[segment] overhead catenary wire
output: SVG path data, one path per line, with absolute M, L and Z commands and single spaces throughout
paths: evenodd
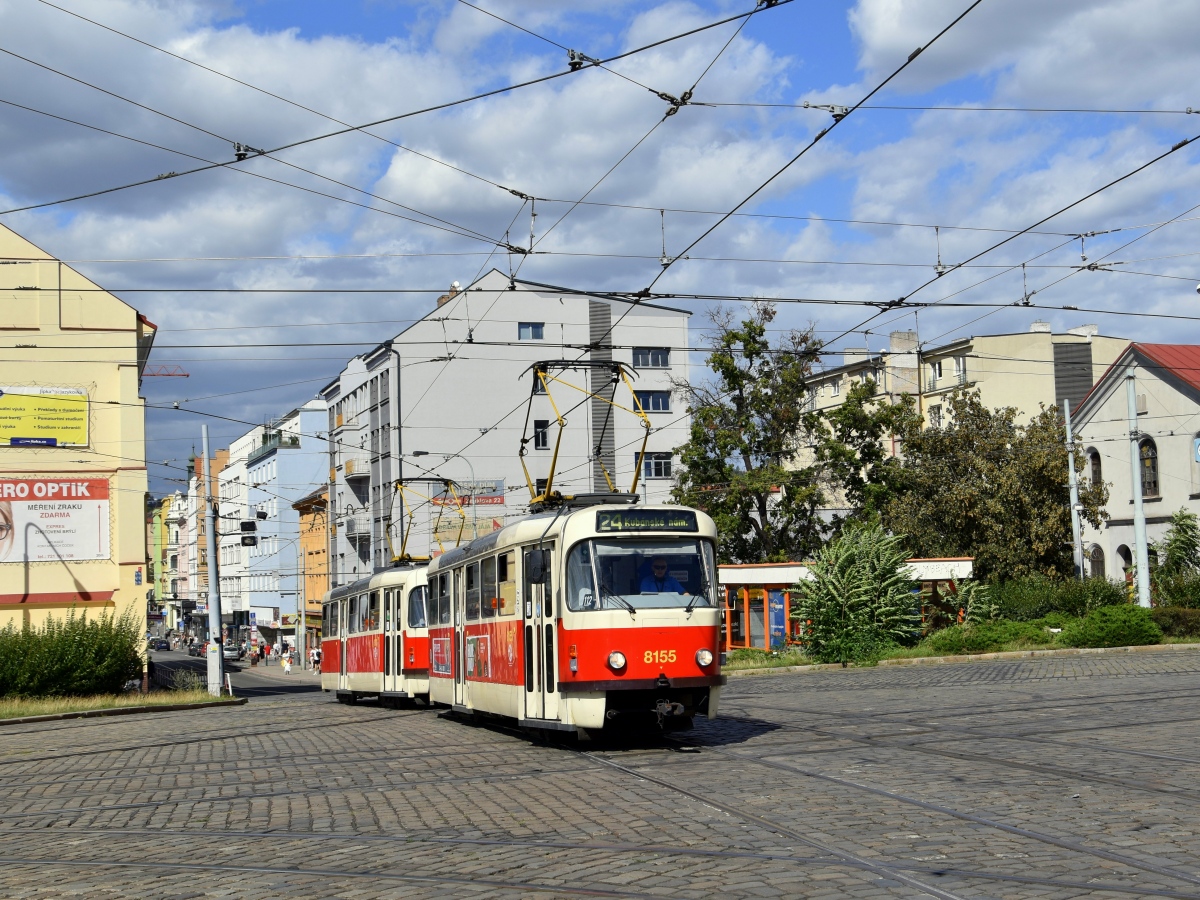
M 459 106 L 479 100 L 551 81 L 574 74 L 576 70 L 570 68 L 442 103 L 293 141 L 267 149 L 255 149 L 249 160 L 260 156 L 272 156 L 281 152 L 369 128 Z M 170 172 L 111 187 L 59 199 L 2 210 L 0 215 L 39 209 L 95 197 L 216 169 L 238 166 L 244 160 L 234 159 L 210 164 L 179 172 Z M 726 17 L 717 21 L 660 39 L 603 59 L 602 63 L 614 62 L 703 32 L 754 14 L 756 9 Z M 792 0 L 779 0 L 784 4 Z

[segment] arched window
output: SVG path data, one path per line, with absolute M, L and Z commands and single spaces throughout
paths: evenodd
M 1099 451 L 1094 449 L 1090 449 L 1087 454 L 1088 460 L 1090 481 L 1092 485 L 1099 485 L 1103 482 L 1101 457 Z
M 1159 474 L 1157 449 L 1153 439 L 1145 438 L 1139 444 L 1141 483 L 1143 497 L 1159 497 Z
M 1125 545 L 1120 545 L 1117 549 L 1117 554 L 1121 561 L 1122 570 L 1125 578 L 1129 580 L 1132 574 L 1133 564 L 1132 553 L 1129 547 Z
M 1098 545 L 1094 544 L 1089 550 L 1087 555 L 1089 576 L 1093 578 L 1102 578 L 1106 577 L 1105 564 L 1105 556 L 1102 548 Z

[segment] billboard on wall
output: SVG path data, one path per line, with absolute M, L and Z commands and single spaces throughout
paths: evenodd
M 0 564 L 21 564 L 28 562 L 108 559 L 110 555 L 109 482 L 103 478 L 61 478 L 0 479 Z
M 455 481 L 455 490 L 458 495 L 458 505 L 463 506 L 486 506 L 505 505 L 505 479 L 487 479 L 474 481 Z M 455 499 L 448 490 L 442 489 L 433 498 L 434 503 L 441 506 L 454 506 Z
M 0 386 L 0 447 L 25 447 L 36 446 L 59 447 L 88 446 L 89 399 L 85 389 L 57 386 Z

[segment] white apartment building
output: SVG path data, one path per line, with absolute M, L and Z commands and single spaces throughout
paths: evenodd
M 254 517 L 249 505 L 247 461 L 251 452 L 260 445 L 267 426 L 256 426 L 230 443 L 228 462 L 216 475 L 219 494 L 219 517 L 217 521 L 219 555 L 219 569 L 222 615 L 252 612 L 249 587 L 249 548 L 241 545 L 240 521 Z M 272 609 L 258 611 L 259 615 L 272 615 Z
M 667 502 L 674 482 L 675 449 L 687 441 L 689 420 L 671 389 L 671 379 L 688 379 L 688 312 L 659 305 L 575 294 L 517 280 L 493 270 L 466 288 L 446 294 L 426 316 L 392 339 L 349 362 L 341 375 L 318 393 L 328 404 L 332 518 L 331 585 L 343 584 L 387 566 L 409 530 L 407 552 L 414 557 L 438 552 L 438 535 L 452 547 L 461 520 L 437 483 L 410 483 L 415 517 L 409 529 L 403 504 L 393 486 L 397 478 L 445 477 L 455 480 L 467 519 L 463 536 L 486 533 L 527 512 L 531 495 L 518 453 L 526 436 L 525 462 L 535 489 L 548 475 L 558 436 L 555 407 L 567 421 L 558 452 L 553 488 L 565 494 L 609 491 L 606 470 L 620 491 L 630 490 L 644 431 L 637 417 L 584 392 L 600 392 L 630 410 L 634 403 L 625 384 L 612 385 L 608 368 L 563 371 L 547 395 L 533 393 L 532 363 L 552 360 L 617 361 L 634 370 L 633 382 L 652 425 L 637 490 L 645 502 Z

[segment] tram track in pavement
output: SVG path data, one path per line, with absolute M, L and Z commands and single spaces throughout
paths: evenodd
M 328 879 L 366 879 L 414 885 L 456 885 L 460 887 L 486 887 L 501 891 L 516 891 L 567 895 L 661 900 L 663 895 L 632 891 L 519 881 L 432 875 L 417 875 L 383 871 L 377 868 L 361 870 L 241 865 L 237 864 L 161 863 L 143 860 L 135 862 L 107 859 L 66 860 L 41 857 L 27 858 L 0 856 L 0 866 L 29 866 L 40 870 L 48 866 L 84 868 L 94 870 L 99 867 L 108 868 L 147 870 L 167 870 L 173 872 L 209 872 L 227 874 L 304 876 Z
M 246 839 L 287 841 L 340 841 L 413 845 L 420 844 L 514 848 L 530 850 L 560 850 L 618 854 L 692 857 L 780 862 L 802 866 L 847 867 L 878 874 L 878 868 L 937 877 L 951 876 L 1009 883 L 1194 900 L 1199 894 L 1109 882 L 1068 880 L 947 867 L 922 866 L 914 863 L 873 861 L 863 866 L 837 857 L 809 857 L 780 853 L 705 849 L 652 844 L 615 843 L 530 839 L 427 837 L 408 832 L 401 834 L 365 834 L 232 830 L 210 831 L 92 827 L 85 830 L 67 827 L 36 828 L 37 835 L 52 834 L 67 837 L 80 834 L 117 835 L 142 838 L 147 836 Z M 0 829 L 0 835 L 18 835 L 28 829 Z
M 1189 884 L 1200 886 L 1200 875 L 1138 859 L 1121 853 L 1084 845 L 1065 838 L 1012 825 L 972 813 L 968 813 L 883 788 L 863 784 L 825 773 L 742 753 L 737 753 L 707 744 L 682 744 L 698 748 L 741 762 L 754 764 L 832 784 L 915 807 L 930 812 L 968 822 L 1077 853 L 1087 855 Z M 683 793 L 687 792 L 665 781 L 628 769 L 633 774 Z
M 797 714 L 831 718 L 862 724 L 887 724 L 904 726 L 915 729 L 914 734 L 931 735 L 949 735 L 961 740 L 978 739 L 1001 740 L 1061 747 L 1073 750 L 1087 750 L 1195 765 L 1200 765 L 1200 758 L 1187 757 L 1101 744 L 1063 741 L 1026 734 L 999 733 L 974 726 L 941 725 L 928 722 L 914 722 L 906 720 L 832 711 L 816 711 L 784 706 L 777 704 L 747 704 L 734 702 L 730 704 L 749 710 L 758 709 L 792 712 Z M 1152 722 L 1122 723 L 1106 727 L 1134 727 L 1159 724 L 1165 720 L 1157 719 Z M 778 725 L 779 729 L 804 729 L 822 726 Z M 1193 719 L 1171 721 L 1195 721 Z
M 1126 788 L 1141 792 L 1161 794 L 1195 802 L 1200 800 L 1200 792 L 1153 785 L 1140 780 L 1090 773 L 1051 764 L 1023 762 L 1004 758 L 993 754 L 985 754 L 947 748 L 943 746 L 932 747 L 929 742 L 903 741 L 904 735 L 865 736 L 832 730 L 818 726 L 778 725 L 776 730 L 813 734 L 880 749 L 892 749 L 971 762 L 985 762 L 1009 768 L 1038 773 L 1071 781 L 1095 783 Z M 768 750 L 773 755 L 798 755 L 808 752 L 803 750 Z M 975 735 L 976 738 L 987 737 L 994 740 L 1005 740 L 1004 735 Z M 1083 745 L 1075 745 L 1077 749 L 1089 749 Z
M 37 756 L 0 758 L 0 766 L 40 762 L 55 762 L 67 758 L 129 752 L 139 750 L 155 749 L 246 738 L 249 736 L 245 722 L 232 732 L 196 736 L 184 739 L 143 744 L 123 745 L 84 750 L 59 752 L 52 756 Z M 335 727 L 353 724 L 361 724 L 405 717 L 394 715 L 376 716 L 366 720 L 343 717 L 334 721 L 315 724 L 307 722 L 303 725 L 306 730 Z M 276 724 L 280 727 L 291 727 L 295 722 L 277 723 L 264 723 L 256 719 L 250 726 L 256 730 Z M 419 714 L 424 711 L 418 710 L 413 714 Z M 40 732 L 29 732 L 26 734 L 36 734 Z M 96 719 L 86 721 L 96 723 Z

